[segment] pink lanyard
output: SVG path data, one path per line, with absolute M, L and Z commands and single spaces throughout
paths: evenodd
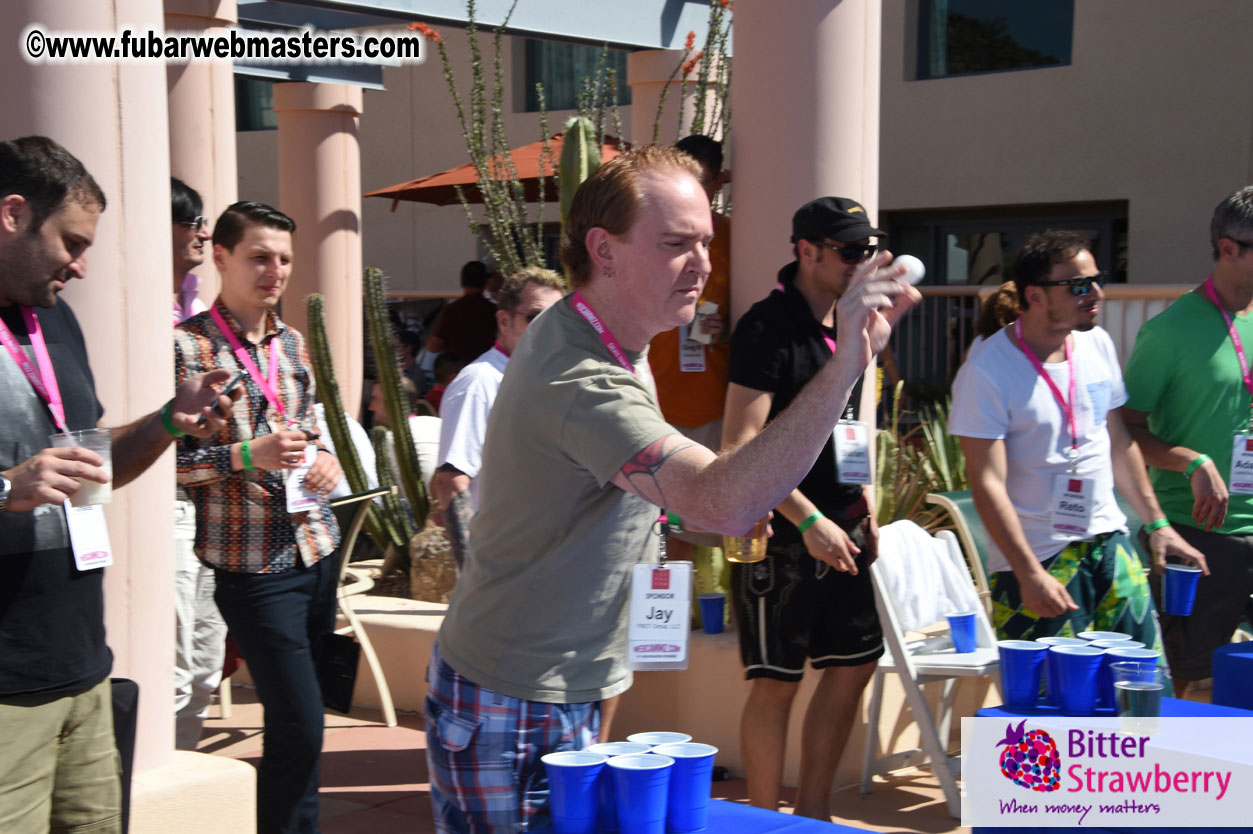
M 1212 273 L 1207 279 L 1204 286 L 1212 302 L 1222 315 L 1228 328 L 1229 335 L 1240 363 L 1243 381 L 1246 388 L 1253 396 L 1253 377 L 1243 346 L 1232 317 L 1221 304 L 1213 285 Z M 1251 411 L 1250 420 L 1250 425 L 1253 426 L 1253 411 Z M 1253 402 L 1250 407 L 1253 409 Z
M 1076 398 L 1076 387 L 1073 358 L 1069 335 L 1064 344 L 1069 376 L 1069 405 L 1057 386 L 1044 368 L 1042 363 L 1026 345 L 1022 337 L 1022 326 L 1021 319 L 1014 321 L 1014 331 L 1015 339 L 1019 347 L 1048 386 L 1060 406 L 1067 421 L 1072 440 L 1070 460 L 1073 466 L 1078 456 L 1078 437 L 1074 406 Z
M 0 338 L 12 357 L 37 393 L 47 404 L 57 426 L 63 432 L 68 432 L 63 405 L 51 360 L 44 341 L 38 319 L 33 309 L 29 307 L 20 307 L 36 359 L 36 364 L 32 364 L 25 352 L 5 323 L 0 319 Z
M 510 355 L 510 351 L 506 350 L 502 344 L 498 340 L 494 342 L 494 345 L 492 346 L 508 358 Z
M 260 370 L 227 323 L 216 308 L 216 304 L 210 308 L 210 313 L 221 333 L 231 345 L 238 360 L 253 378 L 271 406 L 277 410 L 287 426 L 295 425 L 294 421 L 287 419 L 287 413 L 279 397 L 276 385 L 278 378 L 278 357 L 279 349 L 275 339 L 271 341 L 269 349 L 269 378 L 262 377 Z
M 600 336 L 607 349 L 619 365 L 634 375 L 635 371 L 633 364 L 613 335 L 586 302 L 580 292 L 576 291 L 573 295 L 571 301 L 575 310 L 587 320 Z

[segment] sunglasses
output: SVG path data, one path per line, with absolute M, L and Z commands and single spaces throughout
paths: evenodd
M 865 245 L 857 244 L 837 244 L 824 241 L 812 241 L 816 246 L 835 252 L 846 264 L 851 265 L 863 262 L 871 257 L 877 252 L 878 248 L 876 244 Z
M 1245 242 L 1235 238 L 1230 237 L 1226 238 L 1236 243 L 1242 250 L 1249 249 L 1253 249 L 1253 243 Z
M 522 313 L 516 310 L 510 310 L 509 313 L 515 316 L 523 317 L 528 323 L 532 323 L 544 310 L 538 310 L 525 314 Z
M 198 232 L 206 229 L 209 221 L 207 217 L 203 216 L 195 216 L 192 220 L 186 221 L 175 221 L 176 224 L 186 226 L 191 228 Z
M 1083 276 L 1057 281 L 1044 281 L 1036 282 L 1037 286 L 1047 287 L 1052 286 L 1068 286 L 1072 296 L 1079 297 L 1087 295 L 1094 284 L 1099 287 L 1106 283 L 1108 276 L 1105 271 L 1101 271 L 1094 275 Z

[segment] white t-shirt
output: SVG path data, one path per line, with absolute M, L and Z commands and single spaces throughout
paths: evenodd
M 477 513 L 479 505 L 478 475 L 482 464 L 482 450 L 486 432 L 488 417 L 497 395 L 508 359 L 498 348 L 493 347 L 460 371 L 448 386 L 441 401 L 440 410 L 442 423 L 436 467 L 449 464 L 470 477 L 469 494 L 473 510 Z
M 374 489 L 378 487 L 376 456 L 368 434 L 362 426 L 350 416 L 346 416 L 349 432 L 365 475 L 368 489 Z M 337 455 L 333 439 L 327 426 L 324 403 L 314 403 L 318 430 L 321 435 L 320 439 L 332 455 Z M 341 474 L 341 478 L 334 489 L 327 496 L 329 500 L 335 500 L 352 494 L 346 475 Z
M 1005 328 L 985 341 L 960 369 L 953 384 L 953 403 L 948 429 L 951 434 L 976 438 L 1005 440 L 1008 469 L 1005 485 L 1033 554 L 1042 561 L 1061 551 L 1065 543 L 1051 538 L 1050 519 L 1054 477 L 1069 471 L 1070 432 L 1067 421 L 1053 393 Z M 1072 332 L 1077 405 L 1076 419 L 1079 438 L 1078 475 L 1094 480 L 1094 505 L 1087 537 L 1125 528 L 1126 519 L 1115 501 L 1109 436 L 1106 424 L 1107 412 L 1124 404 L 1127 397 L 1114 345 L 1108 334 L 1099 327 L 1085 333 Z M 1069 398 L 1069 365 L 1065 361 L 1043 365 L 1063 396 Z M 1008 560 L 989 537 L 989 571 L 1009 571 Z

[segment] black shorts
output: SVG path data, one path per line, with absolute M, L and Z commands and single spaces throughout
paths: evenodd
M 858 666 L 877 660 L 885 651 L 866 554 L 863 518 L 838 522 L 863 552 L 856 557 L 858 575 L 841 572 L 810 556 L 802 542 L 779 547 L 770 546 L 765 561 L 749 564 L 731 563 L 732 600 L 746 679 L 762 677 L 791 682 L 801 681 L 807 657 L 815 670 L 835 666 Z
M 1159 613 L 1164 651 L 1173 679 L 1181 681 L 1196 681 L 1211 677 L 1211 655 L 1214 650 L 1230 641 L 1233 633 L 1243 619 L 1253 623 L 1253 605 L 1250 600 L 1253 589 L 1253 536 L 1220 534 L 1184 525 L 1175 525 L 1174 529 L 1191 545 L 1205 555 L 1211 575 L 1199 577 L 1192 615 L 1185 617 Z M 1161 613 L 1161 575 L 1151 574 L 1150 585 L 1155 601 Z M 1149 553 L 1147 544 L 1142 542 L 1143 551 Z

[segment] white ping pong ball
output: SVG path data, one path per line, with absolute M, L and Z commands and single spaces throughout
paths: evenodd
M 906 272 L 902 279 L 913 285 L 920 283 L 925 276 L 926 270 L 924 265 L 921 260 L 914 256 L 906 254 L 898 257 L 894 260 L 893 265 L 905 267 Z

